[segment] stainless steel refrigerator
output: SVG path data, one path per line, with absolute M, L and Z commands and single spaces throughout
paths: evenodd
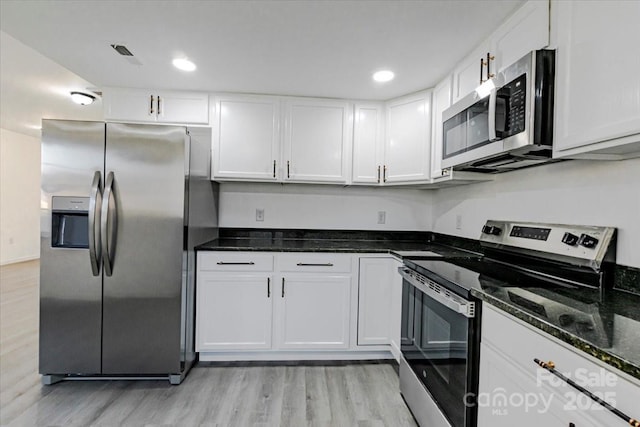
M 217 184 L 210 182 L 210 130 L 206 128 L 71 121 L 43 120 L 42 139 L 40 318 L 40 350 L 39 369 L 44 384 L 50 384 L 65 379 L 108 378 L 165 378 L 178 385 L 195 361 L 194 342 L 194 247 L 217 236 Z

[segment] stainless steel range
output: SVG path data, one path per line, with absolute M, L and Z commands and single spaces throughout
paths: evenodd
M 562 304 L 562 297 L 556 291 L 565 288 L 584 287 L 597 295 L 607 286 L 609 267 L 615 259 L 616 228 L 500 221 L 488 221 L 482 229 L 480 240 L 485 256 L 432 259 L 404 259 L 404 266 L 398 269 L 403 278 L 402 333 L 400 372 L 400 383 L 402 395 L 421 426 L 438 427 L 474 427 L 477 423 L 477 410 L 474 399 L 477 392 L 482 304 L 472 294 L 472 290 L 507 293 L 513 303 L 575 325 L 576 334 L 595 334 L 602 336 L 606 324 L 588 302 L 583 303 L 584 311 Z

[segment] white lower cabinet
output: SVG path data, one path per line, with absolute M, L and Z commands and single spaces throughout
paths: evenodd
M 240 349 L 248 350 L 265 349 L 270 349 L 272 340 L 272 302 L 273 296 L 272 279 L 269 274 L 202 273 L 198 275 L 197 300 L 197 309 L 198 313 L 196 351 Z
M 276 331 L 277 347 L 283 349 L 345 349 L 349 347 L 351 275 L 331 275 L 307 273 L 284 275 L 280 281 L 276 304 Z
M 545 362 L 554 362 L 556 370 L 605 400 L 630 416 L 638 417 L 638 403 L 640 399 L 640 383 L 609 366 L 590 358 L 565 344 L 495 308 L 484 303 L 483 307 L 478 404 L 478 427 L 522 426 L 526 427 L 557 426 L 594 427 L 627 425 L 624 421 L 534 362 L 536 358 Z
M 196 351 L 200 352 L 200 360 L 285 360 L 308 359 L 387 359 L 399 355 L 401 295 L 402 280 L 397 271 L 400 261 L 386 254 L 361 254 L 331 253 L 202 251 L 197 255 L 196 312 Z
M 369 345 L 390 344 L 391 329 L 392 293 L 394 274 L 393 268 L 395 264 L 393 258 L 374 258 L 360 257 L 359 262 L 358 316 L 358 345 Z

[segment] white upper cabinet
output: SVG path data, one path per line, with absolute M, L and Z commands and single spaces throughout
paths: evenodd
M 429 169 L 430 165 L 431 113 L 431 91 L 429 90 L 412 95 L 396 99 L 387 103 L 387 132 L 384 151 L 385 163 L 383 167 L 383 183 L 408 183 L 418 181 L 428 181 L 430 177 Z
M 557 45 L 554 151 L 554 157 L 575 157 L 617 159 L 640 156 L 640 1 L 611 1 L 607 2 L 587 1 L 555 1 L 553 5 L 553 43 Z
M 532 0 L 527 2 L 503 23 L 497 29 L 490 37 L 491 55 L 494 59 L 490 67 L 491 73 L 502 70 L 515 62 L 531 51 L 549 46 L 549 1 Z
M 540 49 L 549 45 L 549 1 L 529 0 L 493 32 L 488 39 L 480 42 L 477 47 L 458 64 L 453 73 L 453 103 L 473 91 L 482 81 L 486 80 L 498 71 L 512 64 L 532 50 Z M 489 60 L 487 66 L 487 54 L 489 54 Z
M 291 99 L 285 101 L 285 125 L 283 167 L 284 181 L 299 182 L 315 182 L 346 183 L 349 176 L 347 170 L 351 160 L 349 155 L 352 139 L 352 108 L 348 102 L 342 101 L 307 99 Z
M 486 67 L 483 66 L 481 61 L 486 60 L 486 55 L 490 52 L 491 45 L 489 40 L 486 40 L 481 43 L 454 68 L 453 75 L 453 88 L 452 101 L 454 103 L 465 96 L 470 93 L 481 84 L 481 79 L 486 80 Z
M 104 118 L 108 121 L 151 122 L 186 124 L 209 124 L 209 96 L 205 93 L 192 92 L 160 91 L 120 88 L 105 88 L 103 95 Z
M 353 167 L 352 172 L 352 182 L 355 184 L 380 184 L 382 181 L 382 169 L 384 150 L 384 135 L 383 131 L 384 117 L 384 112 L 383 105 L 378 103 L 356 103 L 354 113 Z
M 444 110 L 450 107 L 452 96 L 452 76 L 449 75 L 433 89 L 432 103 L 433 103 L 432 119 L 433 123 L 432 133 L 431 156 L 431 177 L 436 178 L 443 176 L 441 165 L 442 159 L 442 145 L 443 123 L 442 114 Z
M 214 179 L 244 179 L 254 181 L 276 181 L 279 177 L 280 157 L 280 102 L 278 98 L 253 96 L 222 96 L 214 98 L 215 112 L 213 127 L 213 168 L 212 175 Z

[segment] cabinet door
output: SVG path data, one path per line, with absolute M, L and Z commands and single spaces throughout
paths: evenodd
M 442 176 L 442 170 L 441 166 L 442 158 L 442 145 L 443 125 L 442 112 L 451 106 L 452 77 L 450 74 L 447 78 L 437 85 L 433 90 L 433 95 L 432 99 L 433 109 L 432 113 L 433 121 L 431 151 L 431 177 L 438 178 Z
M 527 2 L 502 24 L 491 36 L 491 53 L 495 58 L 491 66 L 491 73 L 499 71 L 515 62 L 531 51 L 546 47 L 549 43 L 549 1 L 533 0 Z
M 121 88 L 105 88 L 103 95 L 104 116 L 106 121 L 122 121 L 145 122 L 156 122 L 157 118 L 156 97 L 151 91 Z
M 266 274 L 224 274 L 200 273 L 197 282 L 196 351 L 227 350 L 271 349 L 272 322 L 272 300 L 274 292 L 271 276 Z
M 428 180 L 430 176 L 429 168 L 430 164 L 431 110 L 431 91 L 426 91 L 418 94 L 402 98 L 389 102 L 387 106 L 387 137 L 385 143 L 385 164 L 383 172 L 383 181 L 387 183 L 421 181 Z
M 280 136 L 280 122 L 279 99 L 270 97 L 217 97 L 215 101 L 215 117 L 213 143 L 213 178 L 229 178 L 272 181 L 276 181 L 278 177 Z
M 312 100 L 291 100 L 286 103 L 284 150 L 284 180 L 302 182 L 323 182 L 346 183 L 348 175 L 347 171 L 348 157 L 352 140 L 352 115 L 349 103 L 340 101 Z
M 470 93 L 478 87 L 481 83 L 481 59 L 485 58 L 490 51 L 491 45 L 488 39 L 481 43 L 455 67 L 453 74 L 453 89 L 452 102 L 454 103 Z M 482 73 L 483 79 L 487 79 L 486 72 L 486 67 Z
M 478 427 L 511 427 L 516 426 L 529 427 L 552 426 L 568 426 L 573 425 L 581 427 L 597 427 L 602 425 L 576 410 L 567 410 L 569 404 L 562 395 L 568 391 L 566 387 L 559 387 L 556 391 L 538 383 L 536 376 L 531 374 L 524 368 L 514 364 L 489 345 L 481 344 L 481 355 L 478 405 Z
M 384 258 L 368 258 L 360 257 L 359 263 L 358 306 L 358 345 L 390 344 L 392 300 L 392 289 L 394 282 L 392 272 L 393 260 Z
M 159 122 L 185 124 L 209 124 L 209 97 L 206 93 L 188 92 L 157 92 L 157 114 Z
M 611 144 L 611 140 L 603 145 L 593 143 L 627 137 L 628 143 L 640 141 L 640 32 L 640 1 L 612 1 L 608 2 L 590 1 L 556 1 L 554 5 L 555 17 L 553 27 L 557 40 L 554 155 L 565 155 L 559 151 L 592 145 L 584 151 L 594 151 Z M 635 149 L 640 152 L 640 145 Z
M 276 328 L 277 347 L 281 349 L 306 349 L 310 348 L 327 349 L 345 349 L 349 347 L 350 292 L 351 286 L 351 276 L 314 274 L 292 274 L 280 278 L 276 295 L 278 324 Z
M 354 122 L 353 161 L 352 182 L 355 184 L 359 183 L 368 184 L 377 184 L 381 183 L 382 164 L 383 152 L 383 106 L 380 104 L 358 103 L 355 105 Z

